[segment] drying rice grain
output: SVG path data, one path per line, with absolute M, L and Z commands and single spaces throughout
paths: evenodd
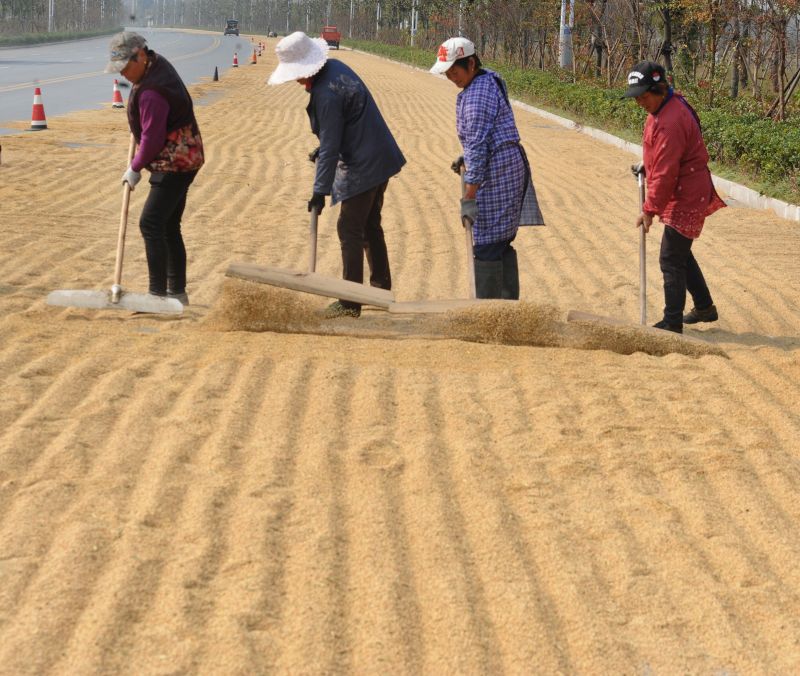
M 242 280 L 226 279 L 224 283 L 221 298 L 207 320 L 209 328 L 224 331 L 237 331 L 293 333 L 317 332 L 321 319 L 316 313 L 319 308 L 308 297 L 293 291 Z

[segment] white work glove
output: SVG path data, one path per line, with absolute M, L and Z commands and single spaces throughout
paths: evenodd
M 130 166 L 123 175 L 122 179 L 122 183 L 128 183 L 132 191 L 141 179 L 141 172 L 133 171 Z

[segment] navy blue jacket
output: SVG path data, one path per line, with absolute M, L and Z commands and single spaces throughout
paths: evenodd
M 399 172 L 406 161 L 367 87 L 353 70 L 338 60 L 330 59 L 314 78 L 307 109 L 313 133 L 319 138 L 320 146 L 313 192 L 332 196 L 332 204 L 348 199 L 380 185 Z

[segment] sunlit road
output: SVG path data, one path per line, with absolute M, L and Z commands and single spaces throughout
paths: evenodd
M 30 121 L 34 88 L 41 86 L 45 111 L 48 118 L 73 111 L 100 108 L 111 102 L 114 76 L 103 73 L 108 57 L 109 36 L 64 43 L 0 49 L 0 134 L 10 131 L 2 128 L 7 121 Z M 249 38 L 208 34 L 186 33 L 177 31 L 132 28 L 147 38 L 150 47 L 170 60 L 188 85 L 212 74 L 217 66 L 221 74 L 231 66 L 234 51 L 238 51 L 240 63 L 248 63 L 252 47 Z M 129 89 L 122 87 L 123 98 L 127 99 Z

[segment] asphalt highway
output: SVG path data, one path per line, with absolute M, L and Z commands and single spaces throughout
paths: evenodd
M 0 49 L 0 134 L 20 132 L 3 128 L 5 122 L 30 120 L 35 86 L 41 87 L 44 107 L 49 126 L 51 117 L 79 110 L 102 108 L 112 101 L 114 75 L 103 73 L 107 60 L 110 35 L 99 38 L 52 44 Z M 128 29 L 137 31 L 146 37 L 150 47 L 171 61 L 187 84 L 198 82 L 201 78 L 213 76 L 215 66 L 219 68 L 220 78 L 231 65 L 234 52 L 238 50 L 239 64 L 248 64 L 252 50 L 249 38 L 213 34 L 133 27 Z M 123 99 L 127 100 L 129 88 L 122 86 Z

